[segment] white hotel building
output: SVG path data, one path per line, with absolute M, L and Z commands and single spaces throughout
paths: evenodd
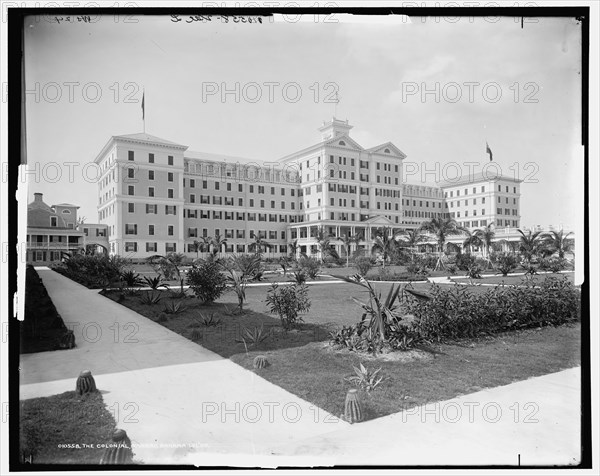
M 288 243 L 297 240 L 301 251 L 309 253 L 317 251 L 316 233 L 320 227 L 335 237 L 358 234 L 364 238 L 359 247 L 370 250 L 375 229 L 383 227 L 413 228 L 434 217 L 453 217 L 461 224 L 475 229 L 492 222 L 499 228 L 520 226 L 520 182 L 505 177 L 489 178 L 480 175 L 436 186 L 404 183 L 402 162 L 407 156 L 391 142 L 365 149 L 350 137 L 351 124 L 334 118 L 319 128 L 321 139 L 318 143 L 273 162 L 259 164 L 245 159 L 191 151 L 185 146 L 143 133 L 111 137 L 95 159 L 101 171 L 98 187 L 98 221 L 108 227 L 109 252 L 136 258 L 181 251 L 190 257 L 196 257 L 195 241 L 219 235 L 228 240 L 222 251 L 228 253 L 245 253 L 257 235 L 273 245 L 270 253 L 273 257 L 288 254 Z M 341 241 L 332 240 L 338 252 L 343 257 L 345 252 Z

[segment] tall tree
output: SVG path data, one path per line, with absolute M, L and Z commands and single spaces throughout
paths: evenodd
M 541 235 L 542 231 L 533 232 L 529 229 L 526 233 L 519 229 L 517 231 L 520 233 L 519 250 L 524 260 L 529 264 L 530 264 L 533 259 L 539 255 L 542 249 L 544 244 Z
M 463 248 L 468 249 L 468 253 L 472 253 L 474 245 L 476 247 L 482 246 L 482 241 L 478 235 L 474 232 L 468 231 L 470 230 L 465 230 L 464 233 L 466 237 L 463 241 Z
M 383 269 L 385 265 L 390 256 L 397 250 L 397 243 L 396 238 L 398 234 L 392 227 L 384 227 L 377 229 L 374 239 L 374 243 L 371 249 L 381 253 L 383 261 Z
M 572 232 L 564 233 L 562 229 L 559 231 L 550 231 L 542 234 L 541 238 L 543 239 L 545 245 L 550 252 L 557 254 L 559 258 L 564 259 L 565 254 L 572 252 L 574 245 L 574 240 L 568 237 L 573 234 Z
M 295 240 L 289 243 L 288 244 L 288 248 L 290 252 L 290 258 L 294 260 L 298 259 L 297 258 L 297 253 L 299 248 L 298 239 L 295 239 Z
M 346 252 L 347 262 L 347 267 L 349 267 L 349 258 L 351 250 L 353 244 L 358 245 L 358 244 L 362 238 L 361 235 L 357 234 L 352 235 L 350 234 L 344 234 L 339 238 L 343 243 Z
M 406 229 L 399 235 L 400 243 L 409 248 L 411 254 L 411 258 L 414 259 L 417 245 L 425 240 L 425 236 L 421 233 L 420 229 Z
M 460 225 L 453 218 L 441 218 L 435 217 L 428 221 L 423 223 L 420 228 L 423 231 L 434 235 L 437 243 L 438 253 L 438 260 L 435 269 L 439 267 L 444 267 L 443 256 L 444 245 L 448 236 L 458 235 L 465 232 L 466 228 Z
M 339 259 L 339 255 L 331 243 L 332 236 L 327 233 L 323 227 L 319 227 L 315 236 L 319 249 L 321 255 L 321 259 L 324 260 L 328 255 L 335 259 Z
M 485 228 L 475 230 L 474 233 L 480 240 L 483 246 L 486 259 L 490 260 L 489 259 L 489 254 L 495 235 L 494 225 L 491 223 L 484 227 Z

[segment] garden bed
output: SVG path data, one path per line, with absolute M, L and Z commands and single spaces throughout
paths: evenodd
M 30 353 L 56 350 L 60 348 L 60 342 L 67 329 L 61 317 L 58 313 L 41 279 L 33 266 L 29 265 L 26 270 L 25 299 L 25 314 L 24 321 L 20 322 L 20 334 L 21 340 L 20 353 Z
M 488 276 L 484 275 L 481 279 L 473 279 L 472 284 L 477 285 L 477 284 L 512 285 L 520 285 L 524 283 L 525 279 L 529 279 L 522 274 L 515 276 L 506 276 L 496 275 Z M 566 277 L 572 284 L 574 281 L 574 273 L 542 273 L 534 275 L 532 278 L 534 282 L 540 282 L 548 278 L 555 278 Z M 452 278 L 452 282 L 464 284 L 471 284 L 469 278 L 460 277 L 462 278 Z
M 96 392 L 79 396 L 73 391 L 47 397 L 30 399 L 21 401 L 20 428 L 21 462 L 30 458 L 33 464 L 85 464 L 98 465 L 105 450 L 100 446 L 110 442 L 116 424 L 114 418 L 106 408 L 100 393 Z M 80 447 L 68 448 L 58 447 L 65 444 L 75 444 Z
M 359 322 L 362 311 L 352 298 L 366 299 L 367 295 L 358 286 L 347 283 L 309 285 L 309 296 L 313 303 L 311 310 L 302 316 L 305 323 L 298 330 L 284 331 L 278 319 L 268 313 L 265 299 L 269 286 L 247 288 L 244 314 L 233 314 L 238 299 L 230 292 L 211 305 L 202 305 L 195 297 L 180 300 L 187 309 L 175 315 L 162 315 L 165 303 L 177 301 L 169 291 L 159 291 L 162 296 L 160 304 L 151 306 L 141 303 L 139 294 L 125 296 L 122 304 L 248 369 L 252 369 L 254 356 L 265 355 L 272 365 L 256 372 L 269 381 L 338 416 L 342 412 L 345 394 L 353 385 L 345 379 L 355 374 L 352 368 L 362 362 L 371 372 L 381 367 L 381 374 L 385 379 L 382 384 L 369 394 L 361 390 L 366 409 L 366 418 L 371 419 L 430 402 L 438 401 L 576 366 L 580 364 L 580 324 L 576 323 L 500 333 L 490 336 L 420 345 L 407 352 L 396 351 L 393 359 L 388 355 L 374 356 L 328 347 L 329 331 Z M 259 343 L 245 346 L 241 340 L 245 328 L 251 330 L 262 329 L 267 338 Z M 211 316 L 221 324 L 209 327 L 199 324 L 199 320 Z M 431 284 L 413 284 L 412 289 L 429 293 L 434 289 Z M 476 296 L 489 291 L 487 287 L 473 286 L 468 288 Z M 374 283 L 375 288 L 385 294 L 391 288 L 390 284 Z M 110 292 L 107 297 L 119 300 L 119 292 Z

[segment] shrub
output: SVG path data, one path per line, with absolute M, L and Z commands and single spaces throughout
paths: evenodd
M 120 281 L 124 267 L 128 264 L 127 260 L 116 255 L 110 257 L 103 255 L 81 255 L 77 254 L 71 257 L 66 258 L 62 264 L 52 266 L 54 270 L 89 288 L 106 288 Z
M 226 277 L 220 272 L 220 265 L 216 262 L 210 262 L 206 261 L 195 265 L 189 270 L 187 278 L 191 289 L 199 299 L 206 303 L 210 303 L 216 300 L 224 293 L 227 288 L 227 282 Z
M 372 268 L 373 267 L 373 263 L 371 258 L 366 256 L 360 256 L 355 259 L 354 268 L 356 268 L 358 272 L 361 276 L 365 277 Z
M 406 311 L 416 317 L 408 329 L 415 332 L 418 337 L 430 341 L 469 338 L 496 333 L 506 330 L 562 324 L 578 320 L 580 296 L 579 290 L 565 278 L 547 278 L 539 284 L 526 280 L 519 286 L 497 286 L 484 293 L 476 294 L 464 286 L 443 287 L 433 284 L 431 300 L 420 300 L 408 299 L 405 305 Z
M 145 277 L 144 279 L 145 283 L 153 290 L 157 290 L 160 287 L 168 288 L 168 285 L 162 283 L 162 276 L 158 276 L 153 278 Z
M 266 302 L 269 307 L 270 312 L 279 316 L 284 329 L 289 329 L 298 325 L 302 320 L 300 314 L 309 311 L 311 303 L 308 297 L 308 286 L 305 284 L 294 284 L 281 287 L 275 282 L 267 293 Z
M 459 270 L 464 271 L 468 271 L 470 267 L 474 266 L 476 262 L 476 257 L 470 254 L 466 253 L 458 253 L 455 260 L 456 266 Z
M 301 285 L 306 283 L 307 279 L 307 275 L 305 271 L 301 270 L 298 271 L 293 273 L 292 274 L 293 280 L 296 284 Z
M 552 257 L 546 258 L 541 259 L 539 264 L 539 268 L 544 271 L 550 271 L 554 273 L 557 273 L 565 269 L 566 265 L 566 261 L 564 258 L 556 257 Z
M 515 269 L 517 268 L 518 264 L 517 257 L 511 254 L 507 253 L 498 253 L 494 258 L 496 269 L 504 276 L 506 276 Z
M 172 302 L 167 302 L 165 303 L 164 312 L 168 314 L 177 314 L 184 311 L 185 309 L 181 301 L 177 302 L 170 301 Z
M 299 270 L 305 273 L 309 279 L 315 279 L 321 270 L 319 262 L 315 259 L 310 257 L 301 257 L 298 261 L 297 265 Z

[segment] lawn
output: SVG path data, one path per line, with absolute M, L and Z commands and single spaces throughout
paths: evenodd
M 112 415 L 105 407 L 101 394 L 97 392 L 78 396 L 75 391 L 71 391 L 48 397 L 30 399 L 21 401 L 20 429 L 21 447 L 21 457 L 28 461 L 31 456 L 33 464 L 99 464 L 105 449 L 100 446 L 110 442 L 116 424 Z M 79 447 L 67 448 L 58 447 L 67 444 L 76 445 Z
M 151 319 L 250 370 L 254 356 L 264 353 L 272 365 L 257 371 L 264 378 L 338 416 L 343 408 L 344 396 L 350 385 L 345 379 L 353 374 L 353 366 L 362 361 L 371 370 L 381 367 L 385 382 L 369 395 L 363 394 L 368 418 L 374 418 L 396 412 L 408 407 L 446 399 L 500 385 L 577 366 L 580 361 L 580 325 L 576 324 L 506 333 L 500 335 L 451 344 L 436 344 L 411 351 L 393 353 L 399 360 L 373 359 L 346 351 L 334 351 L 328 344 L 328 331 L 360 321 L 361 309 L 351 298 L 367 298 L 361 287 L 347 283 L 318 283 L 309 286 L 309 296 L 312 302 L 311 310 L 303 316 L 305 323 L 300 330 L 283 331 L 278 318 L 269 314 L 265 302 L 268 285 L 248 287 L 244 315 L 233 314 L 237 301 L 235 294 L 226 294 L 213 305 L 203 305 L 193 297 L 182 299 L 185 310 L 178 314 L 164 315 L 164 304 L 173 301 L 170 291 L 161 291 L 162 299 L 158 305 L 145 305 L 140 302 L 139 293 L 119 298 L 119 291 L 108 292 L 107 296 Z M 262 343 L 246 347 L 241 340 L 244 328 L 254 330 L 262 328 L 267 337 Z M 201 323 L 212 314 L 218 325 L 207 327 Z M 415 290 L 430 291 L 432 284 L 412 284 Z M 386 293 L 392 284 L 373 283 L 376 288 Z M 471 286 L 473 293 L 488 292 L 489 287 Z

